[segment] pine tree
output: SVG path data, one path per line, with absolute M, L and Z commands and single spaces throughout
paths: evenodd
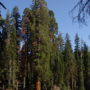
M 84 43 L 83 48 L 83 58 L 84 70 L 84 79 L 85 89 L 88 90 L 89 90 L 90 84 L 89 79 L 90 81 L 90 64 L 89 55 L 89 51 L 87 46 L 86 43 Z
M 55 85 L 60 87 L 61 88 L 62 88 L 64 84 L 64 79 L 63 81 L 64 77 L 64 66 L 63 53 L 62 55 L 63 51 L 62 49 L 63 45 L 63 40 L 61 35 L 59 35 L 58 38 L 57 37 L 54 45 L 54 51 L 51 53 L 54 53 L 53 56 L 52 60 L 53 59 L 51 62 L 51 68 L 53 75 L 53 87 Z
M 76 89 L 78 90 L 78 89 L 79 85 L 78 87 L 79 83 L 79 76 L 78 78 L 79 71 L 79 67 L 80 55 L 80 43 L 79 39 L 78 34 L 76 34 L 75 39 L 75 52 L 74 52 L 77 65 L 76 67 L 77 69 L 77 76 L 76 85 Z
M 61 63 L 61 60 L 62 60 L 62 54 L 59 51 L 58 49 L 59 48 L 59 39 L 55 36 L 58 35 L 58 25 L 55 18 L 54 12 L 52 10 L 49 10 L 50 23 L 49 23 L 49 36 L 50 36 L 50 40 L 52 44 L 51 48 L 52 48 L 51 56 L 50 56 L 50 67 L 53 75 L 53 77 L 52 77 L 52 86 L 57 85 L 60 86 L 59 84 L 60 84 L 60 80 L 57 78 L 60 77 L 60 67 L 59 67 L 59 64 Z M 61 44 L 62 42 L 60 42 Z M 61 57 L 59 57 L 61 55 Z M 57 71 L 56 69 L 58 69 Z M 62 37 L 61 37 L 62 38 Z M 57 57 L 57 58 L 56 58 Z M 55 71 L 56 70 L 56 71 Z
M 76 34 L 75 39 L 75 57 L 77 61 L 79 60 L 80 48 L 80 41 L 78 35 L 79 34 Z
M 5 59 L 7 60 L 7 64 L 8 74 L 7 75 L 8 79 L 8 83 L 9 87 L 13 88 L 11 89 L 17 88 L 17 79 L 18 65 L 17 56 L 17 52 L 16 47 L 17 49 L 16 44 L 16 29 L 15 29 L 13 20 L 10 20 L 10 15 L 8 15 L 6 21 L 6 28 L 7 36 L 5 49 L 6 55 L 5 53 L 6 57 Z
M 69 41 L 69 36 L 70 35 L 66 34 L 66 38 L 65 47 L 64 55 L 65 65 L 65 75 L 66 79 L 65 77 L 65 82 L 67 89 L 68 90 L 72 89 L 73 90 L 75 87 L 74 88 L 76 81 L 75 82 L 76 76 L 76 63 L 73 53 L 70 40 Z
M 81 46 L 80 59 L 78 63 L 79 63 L 79 71 L 78 75 L 79 79 L 78 89 L 81 90 L 85 90 L 84 83 L 84 75 L 83 62 L 83 47 Z
M 56 36 L 58 33 L 58 25 L 55 18 L 54 12 L 51 10 L 49 10 L 50 23 L 49 24 L 49 30 L 50 32 L 49 33 L 51 41 L 54 43 L 55 38 L 56 40 Z
M 16 33 L 19 37 L 21 30 L 20 32 L 21 28 L 21 18 L 19 12 L 19 10 L 17 6 L 15 6 L 12 11 L 12 17 L 14 20 L 15 27 L 16 31 Z
M 77 65 L 77 74 L 76 87 L 77 85 L 76 89 L 79 90 L 84 90 L 85 89 L 84 86 L 84 81 L 83 68 L 83 60 L 82 55 L 83 57 L 82 50 L 80 50 L 80 43 L 79 39 L 78 34 L 76 34 L 75 41 L 75 57 Z
M 64 73 L 65 69 L 64 56 L 63 54 L 64 50 L 64 41 L 60 33 L 58 36 L 58 44 L 59 56 L 60 60 L 58 61 L 61 63 L 58 63 L 59 67 L 59 72 L 60 74 L 58 79 L 61 81 L 59 81 L 60 85 L 60 88 L 63 89 L 64 89 L 64 85 L 65 87 L 64 82 L 64 75 L 65 71 Z
M 4 53 L 5 42 L 6 36 L 5 29 L 4 25 L 5 27 L 5 21 L 6 20 L 2 19 L 0 21 L 0 82 L 1 88 L 3 86 L 4 88 L 6 79 L 5 76 L 6 78 L 6 74 L 5 61 L 4 57 L 5 51 Z

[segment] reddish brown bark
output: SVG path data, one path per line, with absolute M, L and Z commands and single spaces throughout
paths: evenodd
M 41 90 L 41 84 L 40 80 L 37 80 L 36 83 L 36 90 Z

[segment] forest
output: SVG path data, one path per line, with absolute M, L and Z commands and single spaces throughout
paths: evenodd
M 75 41 L 75 46 L 73 50 L 71 42 L 68 32 L 65 38 L 63 38 L 61 33 L 59 33 L 58 28 L 58 24 L 57 22 L 53 11 L 48 9 L 47 4 L 45 0 L 32 0 L 32 3 L 30 8 L 25 8 L 23 11 L 23 15 L 20 14 L 18 6 L 15 6 L 12 10 L 12 12 L 7 12 L 6 18 L 3 18 L 2 14 L 1 16 L 0 14 L 0 90 L 90 90 L 90 50 L 86 43 L 80 39 L 77 33 L 76 32 Z

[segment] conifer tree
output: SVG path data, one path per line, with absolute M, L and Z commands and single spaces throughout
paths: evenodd
M 69 36 L 70 35 L 66 34 L 66 38 L 65 47 L 64 55 L 65 67 L 65 76 L 66 74 L 65 78 L 65 82 L 67 89 L 67 90 L 71 90 L 70 89 L 72 90 L 76 87 L 74 87 L 76 83 L 75 78 L 76 80 L 76 64 L 75 60 L 72 49 L 70 39 L 69 41 Z
M 49 24 L 49 29 L 50 33 L 49 31 L 51 41 L 52 41 L 53 44 L 55 39 L 56 39 L 56 35 L 58 34 L 58 25 L 55 18 L 54 12 L 51 10 L 49 10 L 50 23 Z
M 75 89 L 80 90 L 84 90 L 85 89 L 84 86 L 84 80 L 83 67 L 83 60 L 82 55 L 83 57 L 82 51 L 82 47 L 80 51 L 80 43 L 79 39 L 78 34 L 76 34 L 75 41 L 75 57 L 77 65 L 77 75 L 76 86 L 77 88 Z
M 49 85 L 51 83 L 49 83 L 51 74 L 50 69 L 50 58 L 51 46 L 50 48 L 51 44 L 49 34 L 49 12 L 47 8 L 46 2 L 43 0 L 33 0 L 32 11 L 33 11 L 34 19 L 33 17 L 33 22 L 30 23 L 31 27 L 31 31 L 30 40 L 31 44 L 30 42 L 30 47 L 31 51 L 30 49 L 31 55 L 30 53 L 31 61 L 30 59 L 31 64 L 31 68 L 33 73 L 34 73 L 34 78 L 36 85 L 36 90 L 41 90 L 40 87 L 41 89 L 40 82 L 42 85 L 42 89 L 46 89 Z M 39 83 L 39 86 L 36 84 Z
M 20 35 L 21 25 L 21 20 L 18 7 L 16 6 L 15 6 L 12 11 L 12 18 L 14 19 L 14 23 L 16 31 L 16 34 L 19 35 Z
M 85 89 L 88 90 L 89 90 L 90 84 L 89 80 L 90 82 L 90 64 L 89 55 L 89 51 L 87 46 L 86 43 L 84 43 L 83 48 L 83 58 L 84 70 L 84 79 Z
M 83 65 L 84 67 L 83 62 L 83 47 L 81 46 L 80 59 L 78 63 L 79 63 L 79 69 L 78 67 L 79 71 L 78 75 L 79 79 L 78 90 L 85 90 L 84 81 L 84 72 Z
M 1 19 L 0 22 L 0 80 L 1 86 L 3 86 L 4 88 L 5 84 L 6 78 L 5 80 L 6 74 L 5 61 L 4 57 L 5 51 L 4 53 L 5 41 L 6 35 L 5 30 L 5 26 L 4 28 L 5 24 L 5 20 L 3 19 Z
M 59 89 L 62 90 L 89 90 L 90 84 L 90 53 L 88 47 L 85 42 L 81 47 L 80 44 L 80 40 L 78 34 L 76 34 L 75 39 L 75 49 L 73 53 L 72 45 L 70 41 L 69 36 L 70 35 L 66 34 L 66 38 L 64 42 L 61 34 L 58 34 L 58 25 L 56 21 L 55 16 L 53 11 L 48 9 L 45 0 L 32 0 L 32 3 L 31 8 L 25 8 L 23 13 L 22 20 L 19 13 L 19 10 L 17 6 L 14 7 L 11 14 L 7 13 L 6 20 L 1 17 L 0 18 L 0 87 L 3 87 L 3 90 L 20 90 L 49 90 L 54 90 L 54 87 Z
M 54 46 L 55 44 L 54 49 L 55 47 L 54 52 L 51 52 L 55 54 L 54 55 L 52 59 L 53 59 L 51 63 L 51 67 L 52 69 L 51 68 L 53 75 L 53 87 L 55 85 L 61 87 L 59 88 L 63 88 L 64 82 L 63 78 L 64 80 L 64 66 L 63 53 L 62 55 L 63 51 L 63 48 L 62 50 L 63 46 L 63 40 L 61 35 L 59 35 L 58 38 L 57 37 L 55 42 Z
M 7 60 L 7 64 L 8 74 L 7 75 L 8 79 L 8 83 L 9 87 L 11 87 L 13 90 L 15 88 L 16 90 L 17 86 L 17 77 L 18 65 L 17 56 L 16 52 L 17 54 L 16 45 L 16 29 L 15 29 L 13 20 L 10 20 L 10 16 L 8 13 L 6 21 L 6 28 L 7 36 L 5 49 L 6 55 L 5 53 L 6 57 L 5 59 Z
M 59 51 L 59 49 L 58 51 L 59 45 L 61 42 L 62 44 L 61 40 L 59 44 L 59 37 L 58 39 L 56 36 L 57 34 L 58 36 L 58 25 L 55 18 L 54 12 L 51 10 L 49 10 L 50 23 L 49 24 L 49 32 L 50 40 L 52 44 L 51 49 L 52 47 L 52 50 L 50 60 L 50 67 L 53 75 L 52 80 L 52 86 L 56 85 L 55 84 L 59 86 L 60 86 L 59 83 L 60 85 L 60 80 L 58 78 L 60 75 L 60 71 L 59 73 L 60 69 L 59 65 L 62 59 L 62 55 Z M 61 58 L 59 57 L 60 55 L 61 54 Z M 58 68 L 58 70 L 55 69 Z M 61 38 L 62 40 L 62 37 Z M 57 58 L 56 59 L 56 57 L 57 57 Z M 56 70 L 56 71 L 55 72 L 55 70 Z M 56 75 L 56 73 L 57 73 L 57 74 Z

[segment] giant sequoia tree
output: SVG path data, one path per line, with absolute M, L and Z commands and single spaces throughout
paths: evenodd
M 24 90 L 53 90 L 57 88 L 61 90 L 89 90 L 90 84 L 90 52 L 86 44 L 82 44 L 82 48 L 80 45 L 80 40 L 77 34 L 76 33 L 75 42 L 75 48 L 73 51 L 72 46 L 72 45 L 70 41 L 69 36 L 67 33 L 66 36 L 65 42 L 61 34 L 58 34 L 58 25 L 56 21 L 55 16 L 53 11 L 48 9 L 47 7 L 47 3 L 43 0 L 33 0 L 32 3 L 31 8 L 25 8 L 21 19 L 20 16 L 18 7 L 14 7 L 12 13 L 8 13 L 6 17 L 6 19 L 0 19 L 0 89 L 7 90 L 7 89 L 12 90 Z
M 31 64 L 32 64 L 31 66 L 34 73 L 34 77 L 35 81 L 40 81 L 43 86 L 42 89 L 47 88 L 48 83 L 50 80 L 50 65 L 49 67 L 50 61 L 50 56 L 51 46 L 50 48 L 51 44 L 49 34 L 49 12 L 47 8 L 46 2 L 43 0 L 34 0 L 33 2 L 32 9 L 34 17 L 33 22 L 31 22 L 31 28 L 32 26 L 31 30 L 30 41 L 31 42 L 30 45 L 31 49 L 30 53 L 31 52 L 30 56 L 32 57 L 31 60 Z M 37 87 L 38 87 L 37 85 L 36 89 L 36 90 L 40 90 Z M 37 82 L 35 83 L 37 84 Z

